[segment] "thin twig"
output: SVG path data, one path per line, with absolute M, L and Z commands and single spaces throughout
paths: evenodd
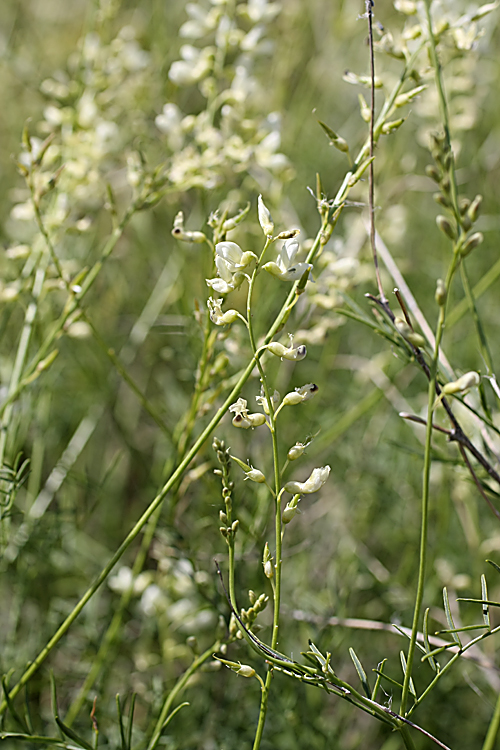
M 380 300 L 384 305 L 388 303 L 384 292 L 380 276 L 376 244 L 374 209 L 374 168 L 373 164 L 374 150 L 374 133 L 375 111 L 375 68 L 374 55 L 373 32 L 373 0 L 366 0 L 366 15 L 368 23 L 370 58 L 371 93 L 370 108 L 369 139 L 370 154 L 369 175 L 369 206 L 370 238 L 376 277 Z

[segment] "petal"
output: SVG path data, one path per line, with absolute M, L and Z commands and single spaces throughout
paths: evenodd
M 281 275 L 281 279 L 287 281 L 293 281 L 300 280 L 305 273 L 312 268 L 312 264 L 302 262 L 297 264 L 286 269 L 286 271 Z
M 240 267 L 243 251 L 236 243 L 228 241 L 217 243 L 215 250 L 216 252 L 216 256 L 223 258 L 229 266 L 235 266 L 234 271 L 238 267 Z
M 210 287 L 216 292 L 220 294 L 227 294 L 233 290 L 233 286 L 228 283 L 222 279 L 218 278 L 212 279 L 206 279 L 206 284 Z
M 299 243 L 294 237 L 284 242 L 282 250 L 283 255 L 288 259 L 287 266 L 291 265 L 299 249 Z
M 230 267 L 228 263 L 225 259 L 220 256 L 216 256 L 215 261 L 216 266 L 218 274 L 222 279 L 228 283 L 232 281 L 232 272 Z

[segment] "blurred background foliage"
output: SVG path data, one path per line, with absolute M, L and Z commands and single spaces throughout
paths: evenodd
M 205 307 L 212 263 L 207 246 L 180 244 L 170 235 L 174 216 L 183 209 L 188 230 L 206 229 L 206 218 L 230 194 L 233 209 L 250 200 L 252 217 L 235 240 L 257 252 L 262 239 L 254 218 L 257 194 L 262 191 L 280 229 L 301 226 L 301 239 L 314 236 L 320 224 L 310 192 L 319 171 L 326 195 L 334 196 L 348 167 L 345 155 L 333 149 L 316 121 L 322 120 L 345 138 L 355 154 L 367 135 L 359 113 L 358 88 L 344 81 L 344 71 L 369 72 L 363 3 L 287 0 L 268 28 L 269 51 L 256 61 L 255 76 L 263 84 L 254 108 L 261 116 L 281 112 L 281 151 L 289 160 L 279 175 L 233 174 L 209 188 L 175 188 L 156 206 L 135 216 L 84 304 L 105 344 L 119 353 L 166 427 L 162 430 L 140 405 L 89 331 L 61 338 L 56 363 L 25 392 L 15 408 L 5 461 L 12 466 L 18 454 L 30 459 L 30 472 L 10 513 L 2 571 L 1 668 L 13 680 L 43 646 L 157 492 L 177 459 L 199 361 L 204 323 L 194 310 Z M 282 412 L 280 437 L 282 456 L 294 442 L 317 434 L 297 472 L 328 463 L 333 471 L 321 494 L 305 498 L 285 537 L 282 652 L 298 655 L 310 639 L 330 653 L 339 676 L 357 679 L 347 650 L 351 645 L 369 671 L 390 656 L 390 675 L 399 680 L 400 635 L 370 628 L 370 622 L 410 625 L 417 572 L 423 428 L 413 427 L 399 418 L 398 411 L 420 412 L 426 404 L 426 379 L 413 363 L 396 358 L 388 341 L 330 309 L 313 312 L 303 303 L 292 325 L 310 334 L 307 359 L 300 365 L 272 363 L 279 392 L 313 381 L 321 388 L 314 401 Z M 166 694 L 193 659 L 187 638 L 195 635 L 201 652 L 214 641 L 219 615 L 229 617 L 214 571 L 213 558 L 225 563 L 225 544 L 219 533 L 220 482 L 212 475 L 216 457 L 208 444 L 165 504 L 117 637 L 73 726 L 88 736 L 93 696 L 103 745 L 119 743 L 114 696 L 137 694 L 134 740 L 147 736 Z M 0 36 L 0 222 L 3 290 L 18 278 L 20 266 L 6 251 L 24 240 L 11 208 L 27 197 L 11 155 L 19 155 L 22 126 L 31 117 L 30 132 L 43 138 L 39 125 L 50 98 L 41 83 L 63 71 L 95 24 L 96 6 L 87 0 L 3 0 Z M 435 281 L 445 273 L 450 245 L 435 226 L 434 185 L 426 175 L 429 129 L 439 130 L 435 97 L 430 90 L 409 108 L 408 119 L 396 133 L 381 140 L 376 157 L 377 226 L 431 326 L 436 319 Z M 451 54 L 444 78 L 452 96 L 460 192 L 485 196 L 479 226 L 486 240 L 467 265 L 473 285 L 498 262 L 498 184 L 500 160 L 499 35 L 496 12 L 485 21 L 486 35 L 462 56 Z M 118 152 L 109 156 L 118 186 L 125 182 L 123 155 L 139 148 L 152 165 L 160 161 L 165 143 L 154 121 L 167 101 L 176 101 L 186 114 L 204 106 L 196 86 L 179 87 L 167 77 L 171 64 L 178 59 L 186 4 L 178 0 L 108 3 L 109 18 L 98 31 L 107 45 L 124 29 L 148 57 L 137 84 L 113 110 L 121 138 Z M 479 574 L 487 573 L 491 599 L 500 599 L 500 580 L 484 563 L 486 556 L 500 562 L 500 527 L 458 462 L 458 452 L 439 435 L 434 442 L 429 569 L 425 600 L 437 629 L 445 626 L 440 589 L 446 584 L 451 596 L 479 596 Z M 262 748 L 396 749 L 401 741 L 376 722 L 327 694 L 276 674 Z M 251 746 L 258 713 L 258 682 L 242 680 L 225 668 L 194 675 L 183 698 L 189 701 L 164 732 L 163 747 L 204 750 Z M 27 696 L 36 732 L 54 734 L 48 672 L 54 672 L 61 716 L 65 715 L 89 671 L 130 575 L 140 541 L 133 546 L 30 684 Z M 487 669 L 465 658 L 419 709 L 417 721 L 453 748 L 480 747 L 500 685 L 494 639 L 482 645 Z M 263 544 L 272 535 L 272 508 L 265 488 L 246 482 L 234 466 L 235 512 L 242 528 L 238 539 L 237 589 L 240 606 L 248 606 L 247 589 L 269 593 L 261 564 Z M 345 289 L 368 312 L 364 294 L 375 289 L 362 207 L 347 207 L 328 247 L 331 254 L 357 262 L 352 277 L 340 277 L 334 309 Z M 225 353 L 209 380 L 204 409 L 209 416 L 220 399 L 219 386 L 245 364 L 249 349 L 236 326 L 213 342 L 213 358 Z M 484 368 L 469 315 L 445 331 L 444 351 L 458 372 Z M 74 271 L 96 258 L 111 223 L 96 210 L 89 231 L 64 235 L 64 257 L 76 259 Z M 216 432 L 242 458 L 269 472 L 271 445 L 266 433 L 240 434 L 226 417 Z M 26 295 L 9 302 L 4 294 L 0 315 L 2 388 L 8 382 Z M 498 280 L 477 303 L 498 366 Z M 130 335 L 159 278 L 164 278 L 163 299 L 145 337 Z M 274 280 L 263 279 L 255 307 L 259 335 L 281 303 L 273 298 Z M 54 288 L 35 325 L 33 352 L 62 304 Z M 396 35 L 405 20 L 388 2 L 376 4 L 376 19 Z M 390 84 L 399 75 L 402 63 L 377 51 L 377 68 Z M 259 666 L 242 642 L 230 646 L 230 658 Z M 363 619 L 368 629 L 327 624 L 330 617 Z M 186 434 L 198 434 L 209 417 L 199 413 Z M 254 377 L 243 394 L 251 403 L 260 390 Z M 460 616 L 465 625 L 473 620 L 472 605 L 461 605 Z M 450 309 L 464 297 L 457 279 Z M 29 510 L 36 501 L 44 511 L 29 520 Z M 127 187 L 118 189 L 118 204 L 126 205 Z M 414 681 L 429 679 L 419 664 Z M 428 747 L 428 740 L 415 736 L 417 747 Z M 384 271 L 386 291 L 395 284 Z M 265 638 L 270 620 L 262 615 Z M 363 189 L 352 197 L 365 202 Z

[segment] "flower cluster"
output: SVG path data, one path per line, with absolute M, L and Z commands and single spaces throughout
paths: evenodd
M 246 277 L 243 272 L 256 257 L 254 253 L 250 251 L 244 252 L 235 242 L 225 241 L 217 244 L 215 248 L 215 263 L 217 270 L 218 277 L 213 279 L 206 279 L 207 285 L 220 294 L 227 294 L 240 286 L 243 281 Z
M 52 230 L 65 226 L 82 233 L 90 227 L 93 214 L 102 207 L 106 199 L 106 183 L 117 184 L 118 169 L 123 167 L 123 152 L 137 127 L 145 127 L 146 113 L 141 115 L 150 55 L 139 46 L 132 27 L 126 25 L 110 43 L 104 44 L 96 33 L 89 33 L 83 40 L 79 54 L 70 59 L 67 72 L 59 72 L 41 84 L 41 91 L 48 101 L 43 119 L 37 126 L 42 137 L 35 135 L 26 140 L 18 161 L 22 167 L 37 166 L 34 171 L 35 191 L 42 196 L 57 180 L 57 196 L 44 209 L 44 219 L 47 229 Z M 14 221 L 11 225 L 11 234 L 26 237 L 26 229 L 15 224 L 33 219 L 33 209 L 28 189 L 25 198 L 13 207 L 11 217 Z M 129 164 L 129 172 L 133 181 L 134 170 Z
M 265 94 L 252 73 L 256 61 L 271 51 L 272 45 L 266 37 L 267 28 L 279 11 L 279 4 L 265 0 L 255 0 L 235 8 L 226 0 L 208 2 L 191 2 L 186 5 L 188 19 L 180 29 L 180 36 L 187 41 L 180 47 L 180 58 L 171 64 L 168 74 L 170 81 L 180 87 L 197 86 L 207 105 L 200 113 L 184 113 L 175 102 L 167 102 L 156 119 L 156 125 L 163 134 L 172 155 L 169 176 L 170 183 L 184 188 L 198 186 L 210 189 L 230 179 L 234 182 L 235 174 L 251 174 L 258 185 L 279 189 L 286 172 L 290 172 L 288 160 L 279 150 L 281 117 L 274 111 L 263 118 L 254 116 L 256 109 L 261 111 Z

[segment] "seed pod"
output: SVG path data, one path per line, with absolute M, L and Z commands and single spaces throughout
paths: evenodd
M 414 346 L 420 348 L 425 346 L 425 339 L 419 334 L 413 331 L 413 330 L 404 319 L 400 317 L 395 317 L 394 324 L 396 328 L 401 335 Z

